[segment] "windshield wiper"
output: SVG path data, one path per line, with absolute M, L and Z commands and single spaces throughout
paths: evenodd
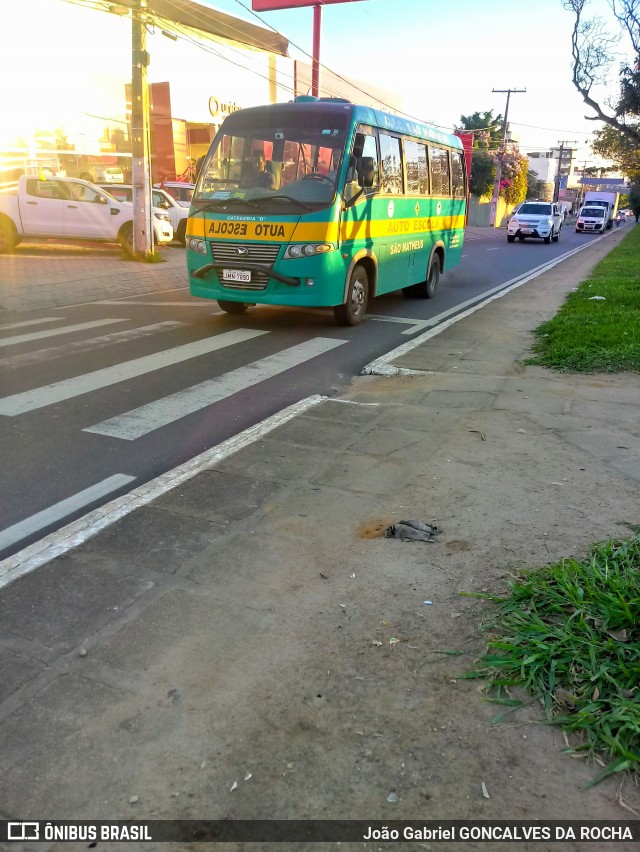
M 257 207 L 263 202 L 279 201 L 282 200 L 292 202 L 296 204 L 303 209 L 307 211 L 312 211 L 314 208 L 303 202 L 291 196 L 283 194 L 279 194 L 277 195 L 260 197 L 254 200 Z
M 197 207 L 197 212 L 219 210 L 224 208 L 225 206 L 233 203 L 246 205 L 255 209 L 259 206 L 254 201 L 235 197 L 231 197 L 227 199 L 220 199 L 208 202 L 201 207 Z M 198 201 L 196 200 L 195 204 L 197 205 Z

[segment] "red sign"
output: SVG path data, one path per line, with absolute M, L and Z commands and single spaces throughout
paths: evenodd
M 261 12 L 320 5 L 324 6 L 335 3 L 350 2 L 358 2 L 358 0 L 252 0 L 252 10 L 256 12 Z
M 472 164 L 472 155 L 474 136 L 474 131 L 456 131 L 455 135 L 461 139 L 463 146 L 464 155 L 468 178 L 470 177 Z

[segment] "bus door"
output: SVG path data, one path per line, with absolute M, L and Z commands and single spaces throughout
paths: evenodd
M 402 142 L 400 138 L 380 131 L 379 136 L 381 175 L 380 194 L 377 203 L 377 226 L 380 233 L 380 251 L 378 292 L 392 291 L 408 285 L 410 281 L 410 265 L 415 265 L 415 251 L 413 235 L 414 204 L 409 211 L 409 200 L 404 198 L 404 190 L 402 160 Z
M 379 160 L 376 131 L 372 128 L 359 126 L 351 153 L 348 158 L 345 185 L 343 191 L 343 208 L 340 231 L 342 253 L 350 260 L 363 251 L 378 258 L 378 252 L 373 211 L 376 196 L 379 191 Z

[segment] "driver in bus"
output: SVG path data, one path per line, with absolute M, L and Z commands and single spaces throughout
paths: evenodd
M 270 170 L 266 168 L 265 154 L 261 151 L 254 151 L 252 154 L 252 162 L 242 180 L 243 187 L 259 187 L 271 189 L 275 189 L 273 176 Z

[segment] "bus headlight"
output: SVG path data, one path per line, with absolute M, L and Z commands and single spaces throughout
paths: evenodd
M 321 243 L 323 244 L 314 243 L 309 244 L 293 244 L 288 246 L 284 255 L 284 259 L 293 259 L 303 257 L 310 257 L 319 254 L 330 252 L 334 250 L 333 244 Z
M 187 247 L 192 250 L 202 254 L 207 254 L 207 248 L 205 240 L 200 239 L 196 237 L 189 237 L 187 241 Z

